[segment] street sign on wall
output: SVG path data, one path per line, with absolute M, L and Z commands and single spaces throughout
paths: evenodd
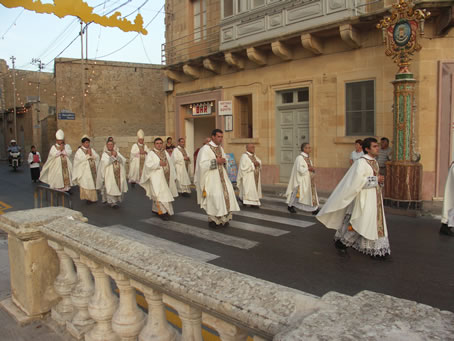
M 75 120 L 75 113 L 63 111 L 59 113 L 58 114 L 58 119 L 61 120 Z

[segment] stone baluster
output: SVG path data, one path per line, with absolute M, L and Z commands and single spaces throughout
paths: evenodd
M 85 336 L 85 341 L 118 341 L 119 339 L 118 335 L 112 330 L 112 317 L 118 305 L 118 298 L 113 294 L 110 279 L 104 271 L 104 267 L 88 259 L 83 258 L 83 261 L 90 269 L 94 277 L 95 287 L 94 295 L 92 296 L 88 305 L 88 310 L 90 315 L 96 322 L 94 326 Z
M 74 310 L 71 298 L 71 292 L 77 280 L 77 277 L 72 260 L 66 253 L 61 245 L 53 241 L 49 240 L 48 245 L 56 251 L 59 261 L 59 273 L 54 283 L 54 287 L 57 294 L 61 296 L 61 301 L 51 309 L 51 316 L 58 324 L 63 325 L 68 321 L 72 319 Z
M 71 298 L 76 311 L 72 320 L 66 322 L 67 329 L 75 338 L 80 339 L 84 336 L 86 332 L 92 328 L 95 321 L 90 316 L 88 310 L 88 306 L 90 299 L 93 295 L 94 291 L 94 286 L 91 274 L 89 268 L 82 262 L 83 256 L 81 256 L 76 252 L 65 247 L 64 250 L 73 260 L 77 270 L 77 283 L 73 289 Z
M 148 305 L 148 319 L 146 324 L 140 333 L 138 340 L 141 341 L 176 341 L 177 337 L 177 332 L 168 324 L 166 317 L 162 294 L 156 290 L 146 287 L 139 283 L 132 281 L 132 285 L 142 292 L 144 295 Z
M 122 341 L 136 341 L 139 334 L 145 323 L 145 314 L 138 308 L 136 298 L 136 291 L 128 277 L 109 268 L 105 268 L 105 270 L 116 282 L 120 296 L 120 300 L 118 308 L 115 312 L 112 319 L 112 325 L 113 329 Z
M 164 295 L 164 301 L 177 310 L 180 318 L 182 322 L 182 333 L 181 337 L 182 341 L 202 341 L 202 314 L 201 310 L 184 303 L 176 300 L 169 296 Z
M 241 329 L 236 326 L 205 313 L 203 313 L 202 318 L 204 323 L 208 325 L 218 332 L 222 341 L 246 341 L 248 337 L 248 333 Z

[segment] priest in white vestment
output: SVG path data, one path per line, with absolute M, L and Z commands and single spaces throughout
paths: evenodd
M 258 208 L 261 206 L 260 199 L 262 198 L 261 179 L 261 161 L 255 154 L 255 144 L 248 144 L 246 147 L 246 152 L 241 157 L 239 165 L 239 169 L 237 179 L 237 183 L 239 190 L 239 197 L 244 206 L 248 206 Z
M 454 236 L 454 232 L 450 229 L 454 226 L 454 161 L 449 169 L 445 187 L 443 206 L 440 233 L 446 235 L 450 236 Z
M 162 138 L 156 138 L 154 141 L 154 147 L 147 155 L 140 184 L 145 190 L 147 195 L 153 202 L 152 211 L 164 220 L 168 220 L 170 216 L 174 214 L 172 201 L 178 196 L 176 185 L 175 170 L 172 162 L 164 147 Z
M 334 238 L 336 248 L 343 251 L 348 247 L 352 247 L 363 253 L 378 258 L 385 257 L 391 254 L 382 196 L 382 188 L 385 177 L 379 174 L 379 166 L 376 160 L 379 150 L 379 146 L 375 138 L 366 138 L 362 144 L 365 155 L 355 161 L 344 177 L 335 189 L 317 216 L 318 220 L 328 228 L 337 230 Z
M 90 147 L 90 140 L 88 136 L 84 136 L 81 141 L 82 144 L 77 151 L 74 158 L 72 178 L 74 185 L 78 185 L 80 189 L 80 200 L 87 200 L 87 203 L 98 201 L 96 186 L 97 176 L 97 170 L 99 162 L 99 156 L 94 149 Z
M 240 210 L 236 198 L 234 190 L 227 173 L 226 166 L 226 155 L 221 145 L 223 138 L 223 132 L 219 129 L 215 129 L 212 133 L 211 142 L 201 148 L 197 157 L 197 175 L 196 173 L 197 182 L 198 198 L 201 206 L 207 213 L 210 227 L 217 228 L 222 226 L 227 227 L 232 217 L 232 212 Z
M 40 181 L 49 185 L 50 188 L 65 191 L 70 191 L 72 184 L 72 164 L 70 158 L 72 154 L 72 150 L 70 146 L 64 142 L 64 132 L 60 128 L 56 133 L 56 143 L 51 148 L 46 162 L 41 172 Z
M 315 182 L 315 171 L 310 157 L 311 147 L 309 143 L 303 143 L 301 146 L 301 154 L 296 157 L 287 189 L 286 193 L 288 209 L 292 214 L 297 212 L 295 208 L 305 211 L 310 212 L 315 216 L 319 211 L 319 202 Z
M 176 175 L 176 183 L 178 192 L 183 196 L 188 197 L 191 192 L 190 186 L 191 182 L 189 175 L 189 167 L 191 162 L 185 149 L 185 138 L 178 138 L 178 145 L 173 151 L 171 158 L 175 167 Z
M 144 142 L 144 133 L 142 129 L 141 128 L 137 133 L 138 142 L 134 143 L 131 149 L 129 163 L 129 169 L 128 180 L 133 186 L 137 183 L 139 183 L 141 178 L 145 161 L 146 155 L 148 154 L 149 150 L 148 146 Z
M 113 140 L 108 140 L 106 147 L 106 151 L 103 152 L 98 168 L 97 175 L 97 189 L 101 191 L 102 199 L 103 203 L 108 203 L 111 207 L 116 208 L 123 198 L 123 194 L 128 191 L 128 187 L 125 170 L 125 166 L 126 160 L 119 152 L 115 150 L 115 146 Z

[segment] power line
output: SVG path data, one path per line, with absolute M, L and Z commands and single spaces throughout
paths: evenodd
M 151 59 L 149 57 L 144 44 L 143 39 L 141 34 L 140 37 L 143 49 L 145 53 L 145 55 L 147 59 L 150 63 L 152 63 Z
M 78 21 L 77 17 L 76 19 L 75 17 L 74 20 L 70 22 L 62 32 L 44 49 L 38 57 L 39 58 L 43 57 L 51 52 L 54 48 L 58 46 L 58 43 L 53 49 L 52 47 L 58 40 L 64 36 L 72 25 Z
M 98 57 L 98 59 L 107 57 L 111 55 L 116 53 L 126 47 L 136 39 L 140 34 L 141 33 L 137 33 L 131 40 L 121 47 L 112 52 L 102 56 Z M 154 17 L 148 22 L 144 28 L 146 29 L 154 20 L 160 13 L 161 10 L 163 9 L 165 5 L 163 5 L 158 13 L 156 13 Z
M 9 32 L 12 27 L 16 26 L 16 23 L 19 18 L 25 11 L 25 9 L 23 9 L 15 19 L 13 22 L 3 34 L 1 38 L 3 40 L 6 34 Z
M 95 58 L 95 60 L 98 54 L 99 47 L 101 35 L 102 29 L 102 25 L 99 25 L 99 31 L 97 45 L 96 49 Z M 104 3 L 102 15 L 104 15 L 105 11 L 105 8 L 106 2 L 109 0 L 105 0 Z
M 149 0 L 145 0 L 144 3 L 143 3 L 136 9 L 127 15 L 123 16 L 123 18 L 127 18 L 128 17 L 136 12 L 139 12 L 141 8 L 147 4 Z

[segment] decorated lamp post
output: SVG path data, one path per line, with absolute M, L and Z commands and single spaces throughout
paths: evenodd
M 412 1 L 401 0 L 393 6 L 391 14 L 380 21 L 376 28 L 382 29 L 384 43 L 386 47 L 385 54 L 391 57 L 400 69 L 392 82 L 394 87 L 393 124 L 394 122 L 392 161 L 386 164 L 385 197 L 393 206 L 411 208 L 420 208 L 421 199 L 422 166 L 419 162 L 420 156 L 415 150 L 416 139 L 414 134 L 415 104 L 415 87 L 416 81 L 409 70 L 411 57 L 422 48 L 418 38 L 424 34 L 424 22 L 431 14 L 425 10 L 415 9 Z

